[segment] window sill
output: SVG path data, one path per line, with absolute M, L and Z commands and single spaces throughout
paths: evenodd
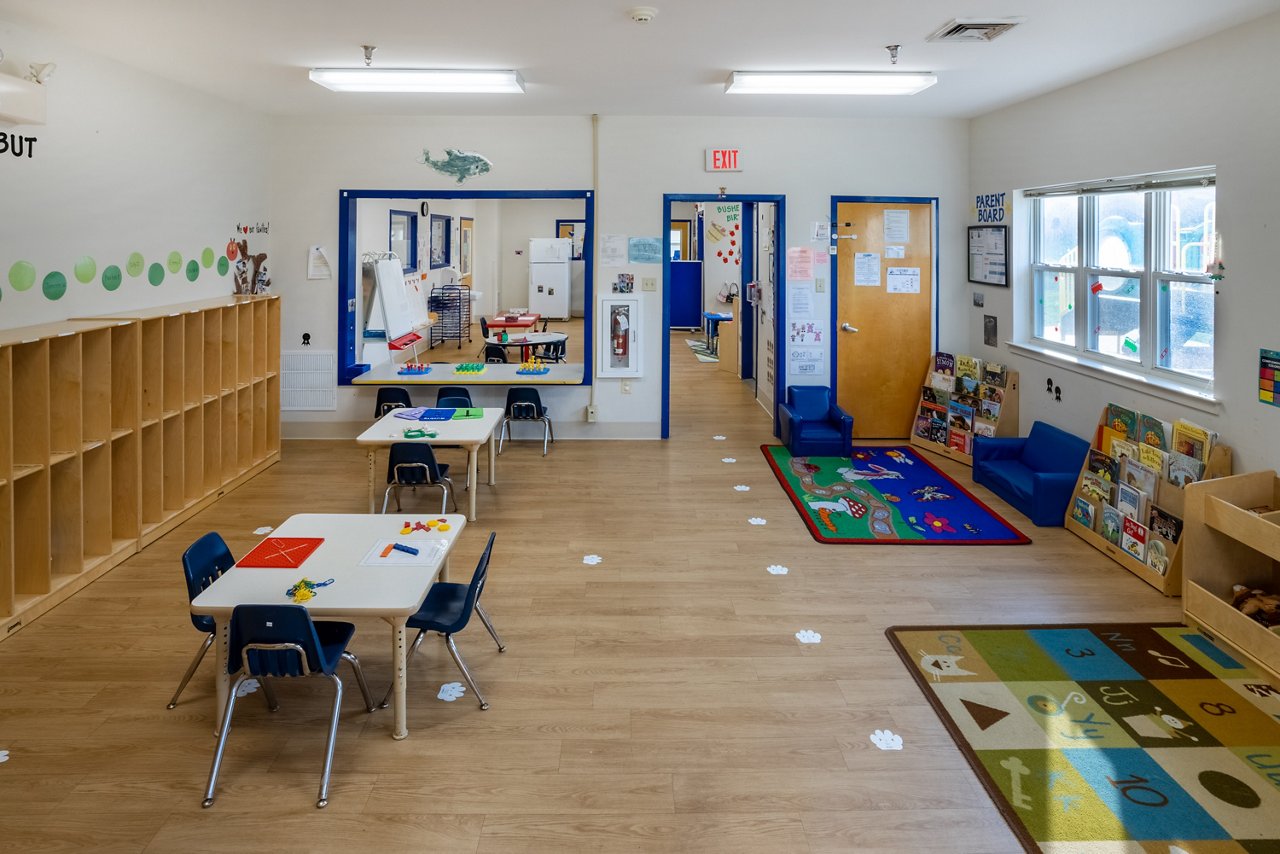
M 1212 390 L 1201 389 L 1156 377 L 1130 371 L 1078 355 L 1071 355 L 1030 343 L 1008 341 L 1008 345 L 1013 352 L 1055 367 L 1061 367 L 1078 374 L 1171 401 L 1201 412 L 1216 415 L 1222 413 L 1222 403 L 1213 396 Z

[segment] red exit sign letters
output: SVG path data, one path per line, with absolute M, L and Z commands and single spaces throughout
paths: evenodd
M 705 150 L 705 172 L 731 172 L 742 171 L 740 163 L 740 149 L 709 148 Z

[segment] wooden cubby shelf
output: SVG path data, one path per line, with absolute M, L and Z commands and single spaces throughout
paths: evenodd
M 64 322 L 0 331 L 0 641 L 266 467 L 279 460 L 279 298 L 229 296 L 118 317 L 74 318 Z
M 1280 560 L 1280 478 L 1274 471 L 1261 471 L 1218 478 L 1190 484 L 1185 488 L 1185 517 L 1183 534 L 1184 566 L 1183 618 L 1274 675 L 1280 676 L 1280 635 L 1239 612 L 1232 604 L 1234 584 L 1280 593 L 1280 574 L 1276 561 Z

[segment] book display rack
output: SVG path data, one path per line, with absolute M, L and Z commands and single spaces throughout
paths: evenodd
M 925 375 L 909 441 L 912 446 L 943 455 L 971 467 L 974 435 L 1013 437 L 1018 436 L 1018 373 L 995 363 L 984 363 L 976 357 L 939 352 L 935 354 Z

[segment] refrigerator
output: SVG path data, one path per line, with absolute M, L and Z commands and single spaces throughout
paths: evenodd
M 531 238 L 528 255 L 529 269 L 529 284 L 528 311 L 550 318 L 568 320 L 570 316 L 572 241 L 568 238 Z

